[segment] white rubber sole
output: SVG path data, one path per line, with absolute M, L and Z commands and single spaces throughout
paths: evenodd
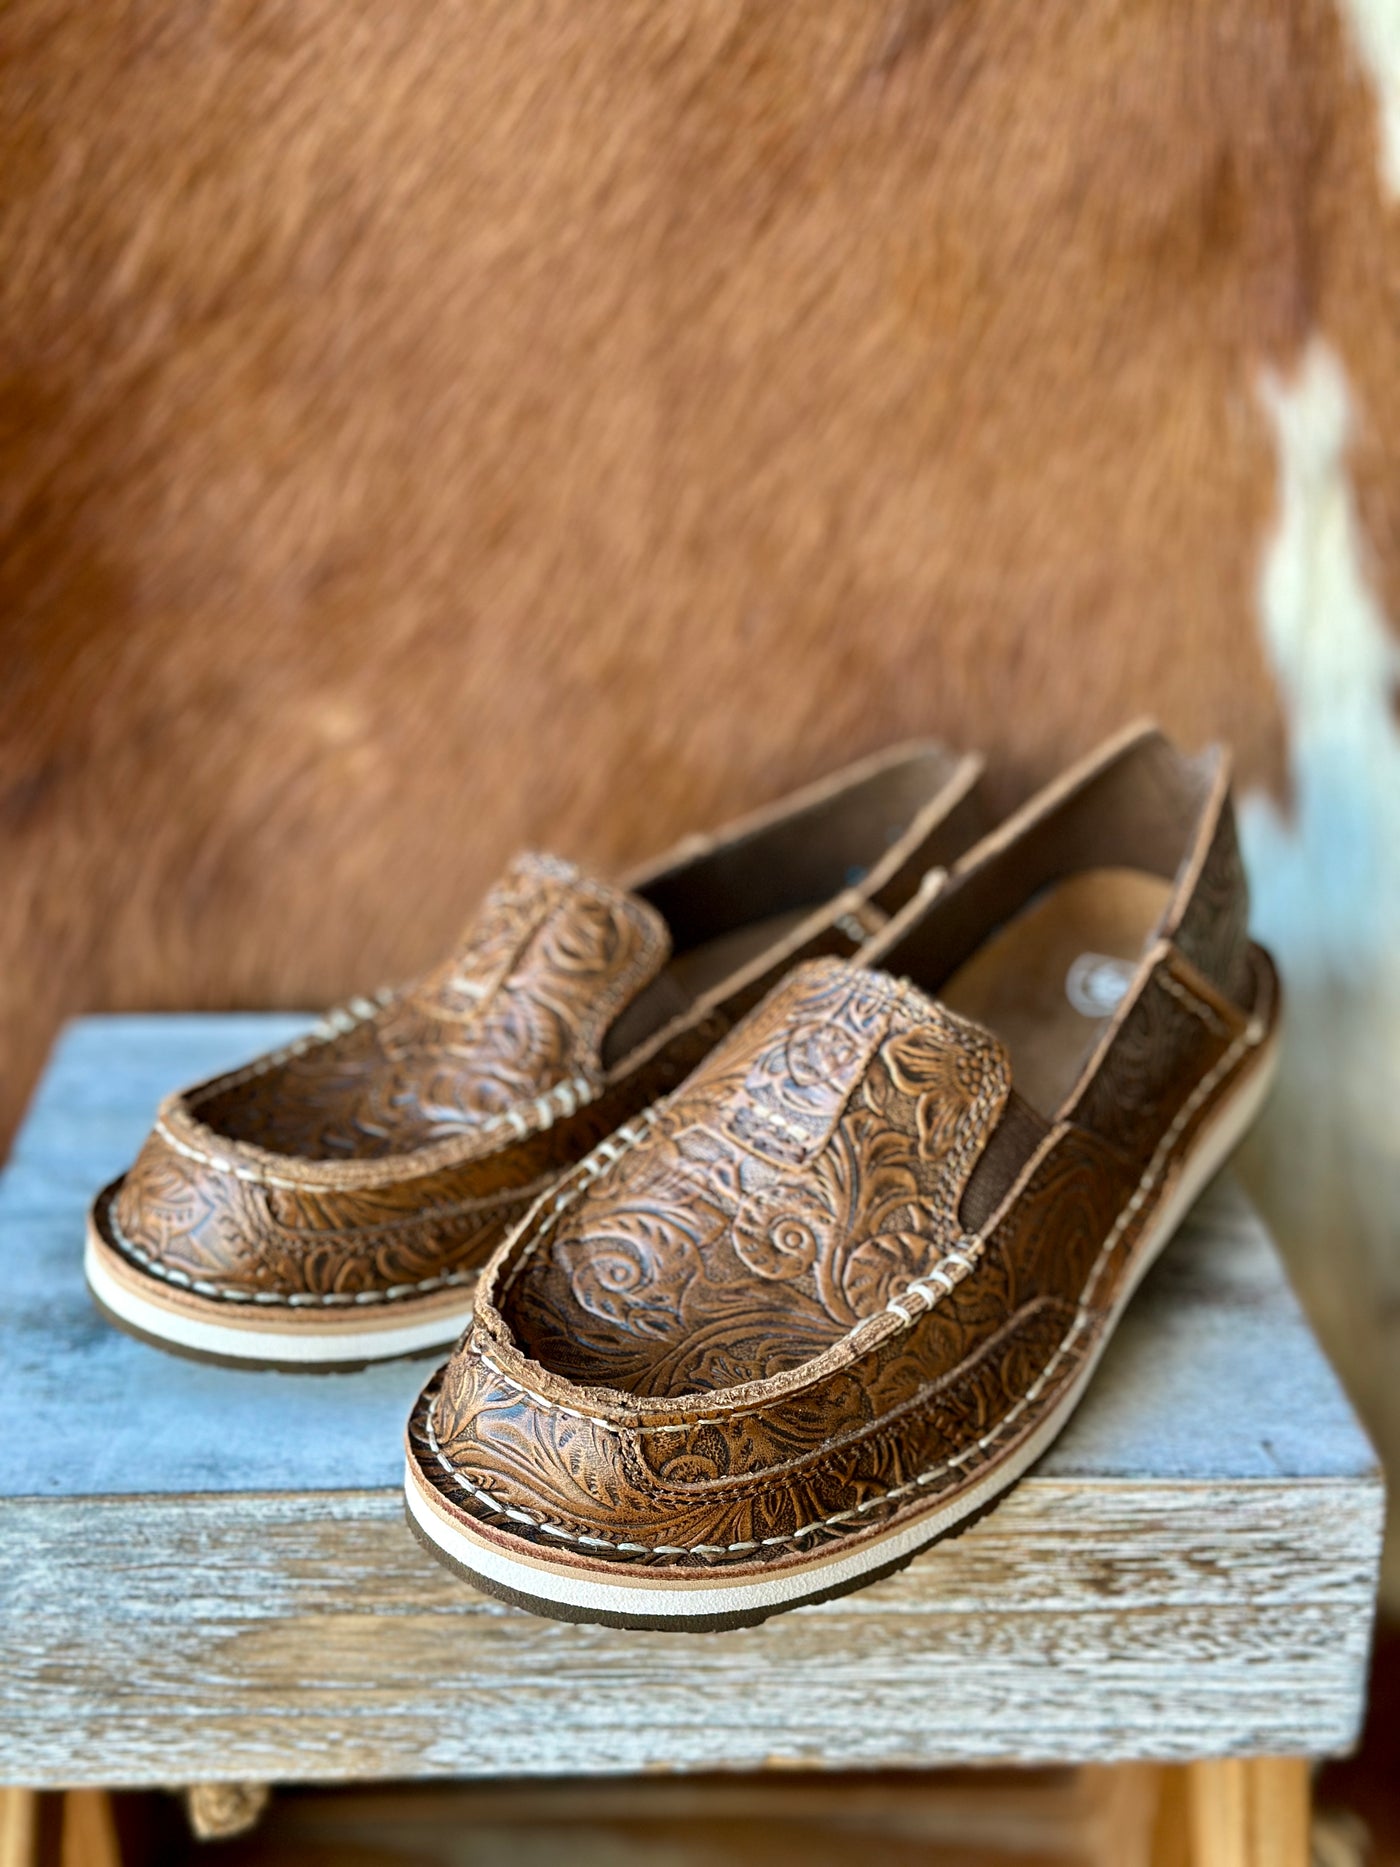
M 897 1568 L 919 1550 L 985 1509 L 1043 1456 L 1063 1428 L 1088 1385 L 1117 1322 L 1136 1289 L 1206 1185 L 1225 1163 L 1253 1122 L 1269 1092 L 1277 1066 L 1278 1040 L 1270 1037 L 1261 1048 L 1246 1081 L 1198 1140 L 1176 1183 L 1142 1237 L 1105 1326 L 1065 1392 L 1016 1449 L 948 1503 L 845 1552 L 801 1562 L 767 1577 L 678 1576 L 657 1586 L 654 1571 L 638 1570 L 634 1577 L 607 1575 L 510 1555 L 498 1545 L 472 1533 L 434 1501 L 437 1493 L 418 1478 L 412 1457 L 407 1461 L 405 1496 L 411 1520 L 422 1537 L 487 1590 L 556 1617 L 642 1627 L 744 1625 L 808 1601 L 845 1592 L 873 1573 Z
M 110 1318 L 151 1344 L 220 1363 L 289 1370 L 341 1369 L 449 1348 L 472 1319 L 472 1285 L 453 1292 L 452 1305 L 412 1319 L 346 1326 L 296 1314 L 281 1328 L 217 1322 L 193 1312 L 193 1305 L 146 1296 L 135 1282 L 140 1273 L 114 1274 L 107 1261 L 110 1248 L 94 1235 L 90 1224 L 84 1259 L 85 1278 L 95 1301 Z

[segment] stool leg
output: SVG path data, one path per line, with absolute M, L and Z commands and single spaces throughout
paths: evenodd
M 122 1867 L 120 1846 L 109 1793 L 105 1789 L 72 1789 L 63 1793 L 60 1867 Z
M 36 1867 L 39 1845 L 39 1793 L 30 1788 L 4 1787 L 0 1789 L 0 1867 Z
M 1191 1867 L 1308 1867 L 1310 1852 L 1310 1787 L 1308 1762 L 1300 1758 L 1208 1759 L 1187 1766 L 1188 1825 Z

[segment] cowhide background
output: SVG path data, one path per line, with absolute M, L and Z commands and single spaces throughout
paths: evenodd
M 509 851 L 534 843 L 611 867 L 896 736 L 932 731 L 991 752 L 1005 803 L 1132 714 L 1149 710 L 1190 743 L 1223 736 L 1238 748 L 1258 928 L 1285 965 L 1293 1014 L 1287 1076 L 1249 1165 L 1325 1338 L 1400 1471 L 1400 653 L 1400 7 L 1395 0 L 792 0 L 180 1 L 154 8 L 11 0 L 0 15 L 0 1137 L 12 1127 L 60 1019 L 91 1008 L 315 1004 L 418 968 L 441 952 Z

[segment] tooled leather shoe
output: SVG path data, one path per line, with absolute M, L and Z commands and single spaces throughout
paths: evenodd
M 470 1332 L 421 1396 L 409 1422 L 406 1491 L 411 1525 L 431 1550 L 490 1591 L 546 1614 L 629 1626 L 705 1628 L 740 1624 L 871 1581 L 985 1508 L 1044 1452 L 1074 1407 L 1133 1288 L 1260 1107 L 1274 1060 L 1278 991 L 1270 959 L 1247 938 L 1247 902 L 1222 757 L 1182 758 L 1153 730 L 1137 729 L 1068 775 L 960 861 L 939 894 L 913 902 L 851 962 L 831 957 L 797 967 L 673 1094 L 621 1127 L 543 1198 L 485 1271 Z
M 408 986 L 339 1009 L 307 1038 L 167 1100 L 134 1166 L 94 1202 L 85 1264 L 91 1292 L 112 1321 L 166 1348 L 246 1365 L 336 1368 L 447 1345 L 467 1323 L 479 1266 L 541 1190 L 617 1126 L 675 1084 L 796 959 L 850 951 L 914 893 L 927 866 L 960 854 L 975 830 L 979 763 L 926 743 L 888 750 L 710 838 L 693 838 L 622 886 L 608 886 L 549 856 L 516 859 L 448 961 Z

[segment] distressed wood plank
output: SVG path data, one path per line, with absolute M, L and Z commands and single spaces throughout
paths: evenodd
M 0 1315 L 0 1496 L 366 1488 L 398 1482 L 401 1425 L 422 1378 L 421 1366 L 396 1364 L 350 1376 L 288 1376 L 203 1367 L 137 1344 L 105 1324 L 88 1301 L 80 1266 L 83 1215 L 90 1193 L 128 1163 L 166 1089 L 235 1062 L 305 1027 L 283 1017 L 96 1017 L 65 1032 L 0 1182 L 0 1255 L 8 1301 Z M 1052 1474 L 1274 1477 L 1283 1475 L 1375 1477 L 1375 1459 L 1330 1369 L 1319 1352 L 1256 1215 L 1228 1182 L 1212 1190 L 1136 1298 L 1076 1419 L 1040 1469 Z M 85 1400 L 94 1393 L 122 1395 L 122 1405 L 94 1412 Z
M 202 1501 L 179 1510 L 163 1499 L 16 1506 L 1 1514 L 0 1593 L 13 1604 L 0 1702 L 0 1768 L 13 1779 L 140 1781 L 269 1775 L 280 1780 L 808 1765 L 910 1765 L 1002 1759 L 1046 1761 L 1338 1749 L 1351 1741 L 1358 1716 L 1380 1514 L 1375 1494 L 1344 1502 L 1331 1485 L 1176 1486 L 1046 1480 L 1025 1485 L 973 1531 L 870 1590 L 722 1638 L 622 1633 L 530 1618 L 460 1586 L 406 1538 L 396 1499 L 380 1494 Z
M 821 1768 L 1328 1752 L 1350 1744 L 1359 1716 L 1379 1552 L 1382 1494 L 1374 1458 L 1297 1308 L 1259 1221 L 1228 1182 L 1214 1188 L 1137 1297 L 1075 1421 L 1038 1469 L 984 1522 L 870 1590 L 725 1637 L 625 1633 L 539 1621 L 477 1595 L 434 1565 L 403 1529 L 398 1490 L 401 1424 L 422 1365 L 311 1379 L 207 1369 L 163 1356 L 112 1332 L 90 1311 L 80 1277 L 82 1211 L 91 1190 L 129 1157 L 165 1088 L 233 1061 L 299 1027 L 285 1019 L 93 1019 L 66 1034 L 0 1185 L 0 1253 L 15 1300 L 0 1318 L 0 1779 L 48 1784 L 272 1778 L 279 1781 L 790 1766 Z

